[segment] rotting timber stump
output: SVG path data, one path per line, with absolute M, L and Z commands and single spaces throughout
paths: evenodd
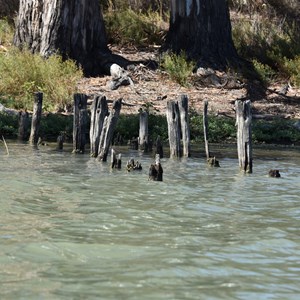
M 107 161 L 107 157 L 109 149 L 110 146 L 113 138 L 113 134 L 119 117 L 122 105 L 122 99 L 121 99 L 114 101 L 111 111 L 110 111 L 108 116 L 106 116 L 104 122 L 101 134 L 99 143 L 99 147 L 97 159 L 104 162 Z
M 86 138 L 87 116 L 87 95 L 83 94 L 74 94 L 74 109 L 73 130 L 73 153 L 82 153 L 82 155 L 85 151 Z
M 91 115 L 90 136 L 90 152 L 92 157 L 97 157 L 98 155 L 100 138 L 104 123 L 105 118 L 108 114 L 109 113 L 107 101 L 106 97 L 103 95 L 99 96 L 96 96 L 93 101 L 91 108 Z
M 40 124 L 42 113 L 42 107 L 43 97 L 43 93 L 39 92 L 38 92 L 34 94 L 34 103 L 32 119 L 31 128 L 30 139 L 29 137 L 30 144 L 37 146 L 38 144 L 39 136 Z
M 160 158 L 159 154 L 156 154 L 155 163 L 156 164 L 151 164 L 149 168 L 149 180 L 158 181 L 163 181 L 163 169 L 160 162 Z
M 148 113 L 146 112 L 141 112 L 139 116 L 139 136 L 138 140 L 139 146 L 139 150 L 146 152 L 150 151 L 149 150 L 149 143 L 148 124 Z
M 253 169 L 252 146 L 252 121 L 251 102 L 250 100 L 244 101 L 238 100 L 235 102 L 236 108 L 236 114 L 237 136 L 237 143 L 238 155 L 239 165 L 240 169 L 247 173 L 252 173 Z

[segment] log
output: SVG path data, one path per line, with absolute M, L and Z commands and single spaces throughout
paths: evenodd
M 102 131 L 105 118 L 108 114 L 109 113 L 108 108 L 107 100 L 105 96 L 101 95 L 102 96 L 96 96 L 93 101 L 91 108 L 91 114 L 90 137 L 90 152 L 92 157 L 97 157 L 98 155 L 99 145 L 101 133 Z
M 245 101 L 237 100 L 235 104 L 236 106 L 236 114 L 237 136 L 237 141 L 238 157 L 240 169 L 247 173 L 252 173 L 253 169 L 252 146 L 252 130 L 251 128 L 252 122 L 251 101 L 249 100 Z
M 159 181 L 163 181 L 163 169 L 160 162 L 160 158 L 159 154 L 156 154 L 155 163 L 156 164 L 151 164 L 149 168 L 149 179 L 147 180 Z
M 27 111 L 26 110 L 24 111 L 20 111 L 18 115 L 18 121 L 19 125 L 18 130 L 18 139 L 24 141 L 28 136 L 27 134 L 29 126 L 29 115 Z
M 40 123 L 42 114 L 42 107 L 43 97 L 43 93 L 39 92 L 38 92 L 34 94 L 34 103 L 32 119 L 31 127 L 31 131 L 29 140 L 30 144 L 37 146 L 39 138 Z
M 139 137 L 138 141 L 139 145 L 139 150 L 146 152 L 150 151 L 149 150 L 149 144 L 148 125 L 148 113 L 146 112 L 142 112 L 141 111 L 139 120 L 140 122 L 139 133 Z
M 74 94 L 74 108 L 73 129 L 73 153 L 82 153 L 82 155 L 85 151 L 86 138 L 87 116 L 87 95 L 83 94 Z
M 181 152 L 180 133 L 180 129 L 179 112 L 178 103 L 173 101 L 168 101 L 167 104 L 167 113 L 166 111 L 168 126 L 168 133 L 170 149 L 170 157 L 173 158 L 177 158 L 181 156 Z
M 107 157 L 110 145 L 112 141 L 114 130 L 117 123 L 119 117 L 122 104 L 122 99 L 121 99 L 114 101 L 111 112 L 110 110 L 108 117 L 106 115 L 104 122 L 101 134 L 99 143 L 98 156 L 98 160 L 103 162 L 107 161 Z
M 182 139 L 183 149 L 182 156 L 185 157 L 190 157 L 190 132 L 188 114 L 188 96 L 186 95 L 182 95 L 179 97 L 178 104 L 180 120 L 180 124 Z
M 204 133 L 205 151 L 207 160 L 211 159 L 210 158 L 209 146 L 208 141 L 208 118 L 207 114 L 208 110 L 208 100 L 204 101 L 203 118 L 203 125 Z

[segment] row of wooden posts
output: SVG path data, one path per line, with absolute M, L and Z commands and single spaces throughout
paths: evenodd
M 100 161 L 106 161 L 112 141 L 115 128 L 120 114 L 122 103 L 121 99 L 114 101 L 111 110 L 109 110 L 106 97 L 102 95 L 94 97 L 90 110 L 91 111 L 89 136 L 90 140 L 90 149 L 91 155 Z M 191 153 L 190 140 L 190 134 L 188 112 L 188 96 L 182 95 L 175 101 L 168 101 L 166 113 L 168 125 L 168 132 L 170 151 L 170 158 L 185 157 L 190 157 Z M 241 170 L 248 173 L 252 173 L 252 147 L 251 128 L 252 118 L 250 101 L 243 101 L 237 100 L 236 105 L 237 145 L 239 165 Z M 86 139 L 88 111 L 87 104 L 88 97 L 84 94 L 74 94 L 73 140 L 73 153 L 85 153 Z M 42 109 L 43 93 L 36 93 L 34 97 L 34 103 L 31 127 L 31 131 L 29 140 L 31 144 L 36 145 L 39 143 L 39 132 Z M 139 149 L 148 152 L 150 144 L 148 130 L 148 113 L 143 111 L 140 115 L 140 125 L 138 143 Z M 209 149 L 208 136 L 208 119 L 207 115 L 208 107 L 208 102 L 204 101 L 203 118 L 205 149 L 207 161 L 211 166 L 219 166 L 217 159 L 211 156 Z M 23 139 L 25 132 L 25 124 L 28 117 L 27 113 L 23 112 L 19 114 L 19 137 Z M 156 162 L 160 164 L 160 160 L 163 156 L 162 142 L 158 138 L 155 144 Z M 64 137 L 62 133 L 57 140 L 57 145 L 59 149 L 63 148 Z M 112 163 L 116 159 L 112 157 Z

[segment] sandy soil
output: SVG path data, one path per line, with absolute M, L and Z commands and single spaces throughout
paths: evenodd
M 209 101 L 209 113 L 234 116 L 235 101 L 239 99 L 244 100 L 251 99 L 253 112 L 257 117 L 266 118 L 271 118 L 275 116 L 290 118 L 300 119 L 300 89 L 290 87 L 286 93 L 280 93 L 281 88 L 287 83 L 285 82 L 275 84 L 267 89 L 262 89 L 258 82 L 246 83 L 241 81 L 237 78 L 220 73 L 215 73 L 208 76 L 196 75 L 192 76 L 189 87 L 183 87 L 171 80 L 168 75 L 160 70 L 154 70 L 147 67 L 145 63 L 135 63 L 133 67 L 128 70 L 128 74 L 134 83 L 128 86 L 122 86 L 115 90 L 109 89 L 109 83 L 112 79 L 111 76 L 82 79 L 78 86 L 79 91 L 87 94 L 92 99 L 94 95 L 103 94 L 110 100 L 123 99 L 123 104 L 121 113 L 136 113 L 142 108 L 147 107 L 158 114 L 164 114 L 165 112 L 167 101 L 175 100 L 182 94 L 187 94 L 189 98 L 189 108 L 202 113 L 204 99 Z M 112 49 L 114 53 L 119 54 L 131 61 L 137 61 L 158 60 L 158 55 L 156 50 L 143 52 L 135 49 Z

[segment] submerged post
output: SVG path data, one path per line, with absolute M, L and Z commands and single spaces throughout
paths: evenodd
M 40 124 L 42 113 L 42 107 L 43 97 L 43 93 L 39 92 L 38 92 L 34 94 L 34 103 L 32 119 L 31 128 L 31 132 L 29 140 L 31 145 L 36 145 L 38 144 L 39 136 Z
M 148 126 L 148 113 L 146 112 L 141 112 L 139 118 L 140 123 L 139 132 L 139 138 L 138 140 L 139 144 L 139 148 L 141 151 L 148 152 L 149 150 L 149 145 Z
M 28 137 L 27 134 L 28 129 L 29 125 L 29 115 L 27 111 L 26 110 L 24 111 L 20 111 L 18 115 L 18 126 L 19 124 L 18 131 L 18 139 L 24 141 Z
M 252 155 L 252 132 L 251 128 L 252 122 L 251 101 L 249 100 L 243 102 L 239 100 L 235 102 L 236 108 L 236 114 L 237 136 L 237 141 L 238 157 L 240 169 L 247 173 L 252 173 L 252 169 L 253 165 L 252 164 L 253 160 Z
M 112 109 L 109 113 L 109 115 L 105 117 L 105 118 L 100 138 L 99 145 L 98 154 L 99 152 L 98 159 L 98 160 L 103 161 L 107 161 L 107 157 L 109 149 L 113 136 L 114 130 L 118 120 L 121 109 L 122 103 L 122 99 L 121 99 L 114 101 Z
M 149 180 L 158 181 L 163 181 L 163 169 L 160 162 L 160 158 L 159 154 L 156 154 L 155 163 L 156 164 L 151 164 L 149 168 Z
M 90 152 L 92 157 L 96 157 L 98 156 L 99 144 L 101 133 L 102 131 L 105 118 L 108 114 L 108 106 L 107 101 L 105 96 L 101 96 L 96 96 L 93 101 L 91 108 L 91 114 L 90 137 Z
M 180 133 L 179 112 L 178 103 L 173 101 L 168 101 L 167 104 L 167 111 L 168 133 L 170 149 L 170 156 L 171 158 L 176 157 L 180 157 L 181 155 Z
M 206 99 L 204 102 L 203 119 L 204 138 L 205 146 L 205 151 L 207 160 L 209 160 L 210 156 L 208 141 L 208 119 L 207 115 L 208 111 L 208 102 Z
M 180 120 L 180 125 L 182 137 L 183 149 L 183 154 L 182 152 L 183 157 L 190 157 L 190 132 L 188 114 L 188 96 L 186 95 L 182 95 L 179 97 L 178 104 Z
M 83 94 L 74 94 L 74 108 L 73 129 L 73 153 L 85 153 L 86 136 L 87 112 L 87 95 Z

